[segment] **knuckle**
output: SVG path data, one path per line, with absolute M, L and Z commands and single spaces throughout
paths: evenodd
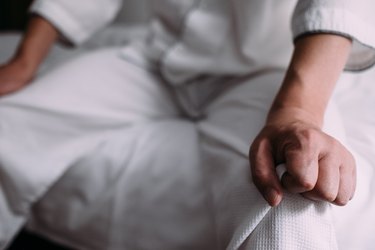
M 357 168 L 356 167 L 356 162 L 355 158 L 351 152 L 347 151 L 348 158 L 347 161 L 349 163 L 348 165 L 353 169 Z
M 335 201 L 345 196 L 342 195 L 348 191 L 344 189 L 346 188 L 341 188 L 340 190 L 339 186 L 334 184 L 334 182 L 326 182 L 318 181 L 317 185 L 315 186 L 314 191 L 320 199 L 333 203 L 335 203 Z
M 330 141 L 330 149 L 334 152 L 340 151 L 341 145 L 338 141 L 333 138 L 331 138 Z
M 334 202 L 338 197 L 338 190 L 333 186 L 326 183 L 318 182 L 314 189 L 314 191 L 320 199 L 330 202 Z
M 269 144 L 269 142 L 267 138 L 262 137 L 258 137 L 254 139 L 254 140 L 251 144 L 250 149 L 250 153 L 257 153 L 262 148 L 266 148 Z
M 289 148 L 286 150 L 285 150 L 284 154 L 286 159 L 293 159 L 300 155 L 300 152 L 298 150 Z
M 299 131 L 299 136 L 300 140 L 304 142 L 305 144 L 310 145 L 311 145 L 317 140 L 318 136 L 317 130 L 316 132 L 315 129 L 307 128 L 309 129 L 306 129 Z
M 254 182 L 258 183 L 263 181 L 267 179 L 268 179 L 268 175 L 267 171 L 266 171 L 262 168 L 254 168 L 252 171 L 252 178 Z
M 288 144 L 285 151 L 287 154 L 291 154 L 291 156 L 296 153 L 301 154 L 302 151 L 306 158 L 307 157 L 312 157 L 317 153 L 318 137 L 318 132 L 313 129 L 303 129 L 305 130 L 298 131 L 296 134 L 295 140 Z
M 334 204 L 338 205 L 339 206 L 344 206 L 348 204 L 349 200 L 350 199 L 342 198 L 338 198 L 334 200 Z
M 314 181 L 310 178 L 304 177 L 299 177 L 297 180 L 298 183 L 304 190 L 309 191 L 313 190 L 315 186 L 315 185 Z
M 332 202 L 336 200 L 336 194 L 333 192 L 320 190 L 320 191 L 317 192 L 322 199 L 327 201 Z
M 256 157 L 259 153 L 261 149 L 264 145 L 266 142 L 266 140 L 264 139 L 256 138 L 252 143 L 249 150 L 249 155 L 253 157 Z
M 259 150 L 259 146 L 258 146 L 257 142 L 254 141 L 253 144 L 251 144 L 249 151 L 249 156 L 253 158 L 255 158 L 258 154 Z

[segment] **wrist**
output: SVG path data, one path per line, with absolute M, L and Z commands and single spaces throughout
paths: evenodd
M 317 115 L 311 112 L 300 107 L 288 106 L 273 106 L 270 110 L 267 117 L 266 122 L 266 126 L 282 126 L 293 123 L 293 124 L 298 123 L 309 124 L 309 125 L 318 129 L 321 129 L 323 122 L 323 116 Z
M 302 121 L 302 122 L 311 124 L 314 126 L 321 128 L 323 124 L 324 119 L 325 107 L 325 102 L 317 99 L 315 101 L 310 99 L 309 96 L 304 97 L 302 91 L 298 91 L 294 92 L 293 91 L 286 93 L 282 93 L 276 97 L 272 106 L 268 114 L 267 122 L 273 122 L 277 121 L 280 122 L 281 118 L 285 119 Z
M 29 58 L 18 55 L 17 55 L 7 64 L 12 65 L 19 69 L 20 75 L 21 73 L 24 77 L 29 79 L 33 77 L 38 69 L 38 63 L 34 61 L 29 59 Z
M 331 95 L 332 89 L 328 84 L 323 88 L 319 88 L 316 86 L 320 83 L 317 83 L 318 79 L 310 79 L 303 73 L 290 68 L 287 73 L 282 85 L 274 101 L 270 110 L 270 114 L 284 113 L 289 112 L 300 119 L 307 121 L 320 127 L 323 122 L 325 110 Z
M 318 34 L 303 37 L 296 42 L 295 50 L 285 78 L 281 87 L 275 99 L 269 114 L 268 122 L 281 119 L 279 114 L 285 115 L 286 119 L 292 120 L 295 119 L 310 123 L 320 128 L 323 122 L 325 110 L 337 81 L 344 67 L 351 48 L 351 40 L 340 36 L 328 34 Z
M 22 72 L 33 75 L 37 71 L 39 66 L 42 62 L 48 53 L 55 40 L 57 39 L 58 33 L 54 26 L 46 20 L 41 17 L 37 16 L 33 16 L 30 20 L 27 30 L 22 40 L 14 57 L 10 63 L 17 65 L 17 67 L 21 67 Z

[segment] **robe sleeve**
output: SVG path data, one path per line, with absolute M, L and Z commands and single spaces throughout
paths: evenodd
M 370 67 L 375 64 L 375 0 L 299 0 L 295 9 L 292 20 L 292 30 L 294 39 L 307 34 L 314 33 L 328 33 L 340 35 L 353 39 L 353 47 L 347 63 L 345 69 L 351 71 L 359 71 Z
M 121 0 L 37 0 L 33 2 L 29 12 L 37 14 L 43 17 L 53 24 L 60 32 L 63 37 L 75 45 L 79 45 L 88 39 L 92 35 L 101 28 L 102 28 L 113 20 L 121 6 L 122 2 Z

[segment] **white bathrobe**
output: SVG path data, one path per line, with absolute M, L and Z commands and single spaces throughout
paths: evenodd
M 71 221 L 67 234 L 82 228 L 81 233 L 93 233 L 92 249 L 174 249 L 178 248 L 211 249 L 334 249 L 336 245 L 328 204 L 311 202 L 289 194 L 278 208 L 271 209 L 261 197 L 250 180 L 247 158 L 248 146 L 261 127 L 267 110 L 280 83 L 292 51 L 293 39 L 308 33 L 327 32 L 350 37 L 356 42 L 346 68 L 350 70 L 361 70 L 375 63 L 375 18 L 372 14 L 373 0 L 280 0 L 153 0 L 155 15 L 146 39 L 138 41 L 121 49 L 100 52 L 80 58 L 47 75 L 19 93 L 0 99 L 0 161 L 1 165 L 0 220 L 0 247 L 4 246 L 24 222 L 31 206 L 69 169 L 94 169 L 103 171 L 87 171 L 89 178 L 79 183 L 85 188 L 68 201 L 70 210 L 79 212 L 83 203 L 94 202 L 97 206 L 87 206 L 78 217 L 50 218 L 57 226 L 64 221 Z M 53 0 L 37 0 L 32 7 L 32 11 L 48 19 L 60 30 L 61 36 L 75 44 L 80 44 L 114 17 L 121 4 L 120 0 Z M 180 118 L 182 115 L 196 121 L 193 128 L 187 129 L 189 137 L 185 139 L 172 124 L 158 124 L 171 130 L 156 134 L 163 137 L 176 133 L 189 155 L 168 151 L 165 159 L 151 161 L 153 157 L 141 157 L 147 145 L 151 156 L 160 149 L 147 134 L 154 134 L 146 122 Z M 173 201 L 171 206 L 153 208 L 153 200 L 169 192 Z M 171 173 L 166 183 L 153 190 L 150 166 L 154 176 Z M 101 219 L 97 226 L 83 227 L 93 219 Z M 175 219 L 167 224 L 159 221 L 165 215 Z M 95 194 L 94 180 L 104 187 Z M 116 192 L 102 192 L 113 188 L 111 181 L 116 181 Z M 182 193 L 189 203 L 176 200 Z M 179 235 L 178 226 L 190 228 Z M 173 173 L 177 163 L 181 169 L 181 173 Z M 187 180 L 195 184 L 183 185 Z M 175 150 L 171 143 L 168 149 Z M 337 128 L 327 130 L 337 132 Z M 109 211 L 110 218 L 104 214 Z M 131 219 L 120 219 L 135 216 Z
M 371 66 L 375 60 L 375 33 L 374 28 L 375 18 L 373 14 L 374 2 L 370 0 L 285 0 L 281 1 L 267 0 L 188 0 L 181 1 L 167 0 L 155 0 L 151 3 L 154 7 L 155 19 L 153 19 L 147 40 L 137 46 L 137 51 L 153 63 L 169 82 L 176 84 L 182 84 L 203 74 L 219 75 L 230 74 L 246 74 L 260 70 L 266 67 L 280 67 L 285 68 L 291 53 L 293 39 L 308 33 L 333 33 L 353 38 L 356 42 L 351 56 L 346 68 L 350 70 L 358 70 Z M 54 1 L 36 1 L 31 10 L 44 16 L 57 26 L 66 37 L 75 44 L 80 44 L 92 35 L 96 31 L 107 24 L 115 15 L 121 4 L 121 0 L 83 0 L 78 2 L 69 0 L 56 0 Z

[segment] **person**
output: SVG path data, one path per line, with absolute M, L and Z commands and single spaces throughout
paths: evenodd
M 202 141 L 202 163 L 208 170 L 218 236 L 215 249 L 226 247 L 239 248 L 243 243 L 252 249 L 276 249 L 282 247 L 279 242 L 268 241 L 261 234 L 264 230 L 249 227 L 245 238 L 233 243 L 233 236 L 243 220 L 237 213 L 250 213 L 255 218 L 254 212 L 234 211 L 242 205 L 248 210 L 255 209 L 260 201 L 253 184 L 267 203 L 278 211 L 293 206 L 311 206 L 327 208 L 327 202 L 341 206 L 346 204 L 353 198 L 356 184 L 356 163 L 348 149 L 336 139 L 323 131 L 324 116 L 337 81 L 343 70 L 361 70 L 371 66 L 375 61 L 375 31 L 371 28 L 375 20 L 370 10 L 371 0 L 298 0 L 281 1 L 263 0 L 242 1 L 208 0 L 173 1 L 153 0 L 155 15 L 146 38 L 135 41 L 121 49 L 109 49 L 90 53 L 67 63 L 43 77 L 34 79 L 37 71 L 55 40 L 79 45 L 89 38 L 95 31 L 109 23 L 121 6 L 120 0 L 83 0 L 79 2 L 67 0 L 36 0 L 31 10 L 35 14 L 14 57 L 0 68 L 0 111 L 1 121 L 0 158 L 10 186 L 18 191 L 30 186 L 28 193 L 14 192 L 10 204 L 23 212 L 24 197 L 40 197 L 52 183 L 78 159 L 91 156 L 102 140 L 101 133 L 115 133 L 118 126 L 136 126 L 154 120 L 183 117 L 196 123 L 201 136 L 219 142 L 217 150 L 209 150 L 210 140 Z M 319 242 L 306 236 L 305 241 L 296 243 L 303 248 L 320 249 L 336 247 L 333 239 Z M 236 144 L 242 153 L 245 145 L 251 145 L 249 153 L 252 181 L 246 178 L 246 156 L 236 157 Z M 225 200 L 218 194 L 221 185 L 227 188 L 226 194 L 241 193 L 241 199 Z M 286 171 L 279 181 L 276 166 L 285 162 Z M 308 199 L 288 198 L 289 193 L 299 194 Z M 251 111 L 251 102 L 257 99 L 260 106 Z M 24 155 L 21 161 L 11 150 L 16 150 Z M 16 178 L 26 168 L 33 172 Z M 36 182 L 44 183 L 42 189 L 34 188 Z M 289 19 L 292 15 L 292 35 L 289 29 Z M 304 222 L 297 215 L 294 224 Z M 320 235 L 319 230 L 313 227 L 310 231 Z M 263 220 L 263 224 L 272 219 L 261 216 Z M 270 234 L 276 238 L 277 232 L 275 228 Z M 312 204 L 309 200 L 325 202 Z M 22 138 L 21 145 L 16 138 Z

